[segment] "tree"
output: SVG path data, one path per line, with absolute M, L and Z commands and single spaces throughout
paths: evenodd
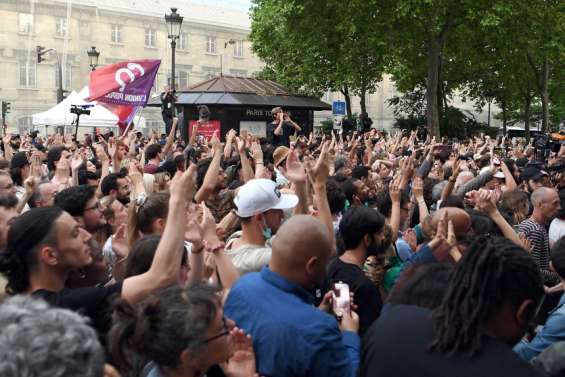
M 340 91 L 345 95 L 349 117 L 351 113 L 350 95 L 359 95 L 361 108 L 365 110 L 365 94 L 374 91 L 384 71 L 385 51 L 385 42 L 378 30 L 381 25 L 370 20 L 380 20 L 379 11 L 375 1 L 354 0 L 349 2 L 329 1 L 254 0 L 251 11 L 252 29 L 250 36 L 255 53 L 266 63 L 266 72 L 282 84 L 305 93 L 320 95 L 327 90 Z

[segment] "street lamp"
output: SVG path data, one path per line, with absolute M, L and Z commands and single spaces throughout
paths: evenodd
M 96 50 L 96 46 L 92 46 L 90 50 L 87 50 L 87 54 L 89 58 L 89 64 L 91 68 L 91 69 L 93 72 L 96 68 L 98 64 L 100 52 Z
M 175 54 L 176 42 L 179 38 L 183 19 L 184 18 L 177 13 L 177 8 L 171 8 L 171 13 L 165 15 L 165 20 L 167 24 L 168 28 L 168 37 L 171 41 L 172 58 L 171 63 L 171 89 L 175 94 Z M 171 109 L 174 117 L 175 112 L 174 101 L 171 101 Z
M 42 57 L 49 52 L 54 52 L 57 60 L 57 64 L 58 68 L 57 73 L 58 83 L 59 85 L 56 91 L 57 103 L 63 102 L 64 97 L 64 93 L 66 92 L 63 88 L 62 72 L 62 68 L 61 61 L 58 54 L 56 49 L 51 48 L 47 49 L 42 46 L 36 46 L 37 63 L 41 63 L 41 62 L 46 59 Z
M 220 76 L 223 76 L 223 56 L 225 55 L 225 51 L 228 45 L 233 45 L 237 42 L 233 39 L 230 39 L 224 43 L 224 49 L 221 55 L 220 56 Z

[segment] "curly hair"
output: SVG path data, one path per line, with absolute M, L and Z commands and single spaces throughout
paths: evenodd
M 0 305 L 0 354 L 2 358 L 0 365 L 0 375 L 4 377 L 30 376 L 39 377 L 51 377 L 55 376 L 66 377 L 99 377 L 103 376 L 104 360 L 104 351 L 98 339 L 96 332 L 88 323 L 88 319 L 67 309 L 51 308 L 45 301 L 22 295 L 18 295 L 8 299 Z

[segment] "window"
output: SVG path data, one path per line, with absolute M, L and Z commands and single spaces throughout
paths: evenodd
M 207 80 L 212 78 L 220 75 L 220 69 L 215 67 L 211 67 L 203 66 L 202 69 L 203 72 Z
M 243 57 L 243 41 L 241 40 L 236 40 L 234 46 L 234 57 Z
M 191 69 L 191 65 L 178 65 L 175 71 L 175 88 L 178 90 L 184 90 L 188 88 L 189 84 L 189 73 Z M 167 73 L 167 84 L 171 86 L 171 72 L 170 69 Z
M 20 78 L 20 88 L 36 88 L 36 63 L 28 61 L 21 61 L 20 64 L 19 74 Z
M 156 30 L 152 29 L 145 29 L 145 46 L 154 47 L 155 47 L 156 43 Z
M 122 25 L 115 24 L 111 24 L 111 41 L 114 43 L 123 43 L 123 29 Z
M 67 37 L 68 33 L 68 25 L 67 18 L 57 18 L 56 23 L 56 36 L 59 37 Z
M 63 88 L 67 90 L 72 89 L 72 68 L 71 64 L 67 64 L 62 66 Z M 54 70 L 55 72 L 55 84 L 57 88 L 59 87 L 58 76 L 58 68 Z
M 246 70 L 234 69 L 230 69 L 230 74 L 237 77 L 247 77 L 247 72 Z
M 207 39 L 206 48 L 206 52 L 210 54 L 216 54 L 216 37 L 212 36 L 208 36 Z
M 188 33 L 184 32 L 182 33 L 181 33 L 179 37 L 178 48 L 182 50 L 188 50 Z
M 188 72 L 183 70 L 179 70 L 178 73 L 178 83 L 176 83 L 176 84 L 177 89 L 179 89 L 183 90 L 188 88 L 188 84 L 189 74 Z
M 33 16 L 32 14 L 24 13 L 20 13 L 19 16 L 19 32 L 28 34 L 32 33 L 34 28 L 33 29 L 34 23 Z

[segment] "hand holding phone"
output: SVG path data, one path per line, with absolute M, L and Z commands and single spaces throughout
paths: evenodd
M 351 313 L 351 298 L 350 294 L 349 285 L 340 281 L 341 282 L 334 283 L 332 287 L 332 300 L 333 312 L 338 318 L 342 317 L 344 313 Z

